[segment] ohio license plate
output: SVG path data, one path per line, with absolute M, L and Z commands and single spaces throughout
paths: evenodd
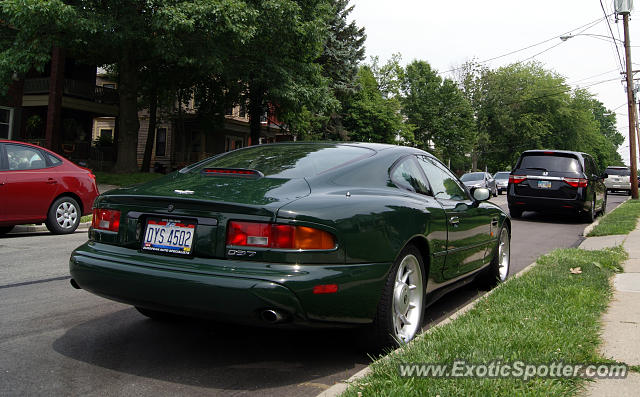
M 551 188 L 551 181 L 538 181 L 538 188 L 548 189 Z
M 142 246 L 143 250 L 165 253 L 172 253 L 184 255 L 189 255 L 192 251 L 192 245 L 195 229 L 195 223 L 172 219 L 148 219 Z

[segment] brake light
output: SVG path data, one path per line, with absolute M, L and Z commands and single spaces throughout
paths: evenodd
M 230 221 L 227 231 L 227 245 L 232 246 L 249 246 L 282 249 L 321 249 L 326 250 L 335 248 L 336 245 L 334 237 L 328 232 L 309 227 L 278 224 L 248 222 Z
M 587 179 L 579 178 L 569 178 L 563 177 L 563 181 L 573 187 L 587 187 L 588 180 Z
M 120 216 L 121 212 L 116 210 L 104 209 L 93 209 L 92 227 L 95 229 L 116 232 L 119 230 Z
M 313 290 L 313 294 L 329 294 L 338 292 L 338 285 L 336 284 L 327 284 L 325 285 L 318 285 L 314 286 Z
M 509 183 L 518 184 L 526 180 L 528 178 L 524 175 L 510 175 L 509 178 Z
M 223 176 L 241 176 L 259 178 L 263 176 L 263 174 L 256 170 L 246 169 L 222 168 L 206 168 L 201 172 L 206 175 Z

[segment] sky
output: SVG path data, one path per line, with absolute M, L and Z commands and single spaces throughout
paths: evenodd
M 619 151 L 625 163 L 629 164 L 629 128 L 626 91 L 622 82 L 625 62 L 623 23 L 615 21 L 613 0 L 560 0 L 509 1 L 505 0 L 465 0 L 449 1 L 417 0 L 351 0 L 350 4 L 356 6 L 350 15 L 359 27 L 365 27 L 367 63 L 375 55 L 384 63 L 395 53 L 400 53 L 403 65 L 416 59 L 426 61 L 444 77 L 454 77 L 450 70 L 470 60 L 485 61 L 484 65 L 494 68 L 529 59 L 541 62 L 545 68 L 564 76 L 571 87 L 585 88 L 609 109 L 616 112 L 618 131 L 626 137 Z M 640 2 L 636 2 L 637 10 L 631 11 L 629 27 L 633 70 L 640 70 Z M 563 41 L 558 37 L 572 33 L 575 37 Z M 619 41 L 617 52 L 612 37 Z

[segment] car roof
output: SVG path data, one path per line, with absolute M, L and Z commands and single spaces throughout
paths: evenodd
M 564 150 L 544 149 L 538 149 L 534 150 L 527 150 L 522 153 L 522 155 L 527 154 L 552 154 L 556 153 L 561 154 L 567 154 L 584 156 L 587 153 L 581 152 Z

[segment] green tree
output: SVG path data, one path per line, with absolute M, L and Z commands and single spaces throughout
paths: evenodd
M 560 149 L 559 145 L 571 146 L 576 134 L 567 122 L 572 118 L 568 107 L 571 101 L 569 90 L 563 78 L 546 70 L 536 63 L 515 64 L 493 70 L 485 70 L 481 76 L 479 92 L 476 98 L 477 108 L 476 120 L 478 130 L 490 137 L 485 151 L 481 156 L 481 161 L 491 169 L 511 169 L 521 152 L 528 149 L 556 148 Z
M 473 141 L 475 125 L 471 105 L 457 85 L 451 80 L 447 79 L 443 80 L 430 66 L 426 61 L 412 61 L 405 69 L 401 77 L 402 110 L 408 122 L 415 127 L 414 133 L 416 144 L 423 149 L 431 151 L 447 160 L 459 160 L 473 148 Z
M 400 110 L 400 101 L 396 98 L 386 98 L 380 90 L 377 79 L 369 66 L 362 66 L 358 74 L 359 90 L 349 101 L 345 110 L 344 127 L 348 132 L 351 140 L 366 142 L 393 143 L 411 143 L 413 135 L 411 126 L 404 123 Z
M 252 144 L 258 144 L 261 126 L 261 119 L 269 104 L 275 105 L 284 119 L 300 112 L 305 108 L 312 109 L 323 109 L 329 106 L 331 101 L 326 79 L 321 75 L 321 67 L 315 60 L 320 56 L 327 33 L 327 23 L 330 13 L 329 0 L 246 0 L 257 16 L 254 26 L 256 32 L 240 46 L 236 47 L 229 73 L 226 77 L 229 85 L 239 84 L 244 96 L 239 101 L 247 100 Z
M 137 169 L 136 152 L 139 125 L 138 120 L 137 103 L 140 93 L 140 73 L 148 63 L 161 63 L 171 65 L 172 69 L 184 75 L 193 70 L 207 70 L 213 73 L 230 64 L 229 57 L 235 47 L 255 33 L 252 24 L 255 13 L 243 0 L 198 0 L 187 2 L 175 0 L 149 0 L 145 1 L 113 0 L 108 2 L 96 0 L 78 0 L 72 1 L 4 0 L 0 5 L 0 23 L 15 30 L 15 37 L 11 44 L 0 49 L 0 84 L 5 90 L 13 73 L 24 75 L 32 68 L 42 71 L 49 59 L 53 45 L 63 47 L 77 58 L 97 65 L 112 64 L 117 72 L 120 99 L 119 110 L 119 130 L 117 171 L 130 172 Z
M 354 21 L 349 22 L 348 17 L 355 6 L 349 6 L 349 0 L 330 0 L 331 6 L 330 17 L 327 23 L 328 30 L 322 53 L 316 61 L 322 68 L 322 74 L 327 80 L 330 93 L 335 100 L 325 113 L 310 114 L 315 120 L 307 124 L 307 128 L 311 128 L 319 133 L 323 139 L 337 139 L 344 140 L 348 138 L 342 122 L 344 115 L 342 111 L 348 98 L 357 92 L 357 76 L 360 62 L 364 60 L 365 54 L 364 43 L 366 39 L 364 28 L 358 27 Z

